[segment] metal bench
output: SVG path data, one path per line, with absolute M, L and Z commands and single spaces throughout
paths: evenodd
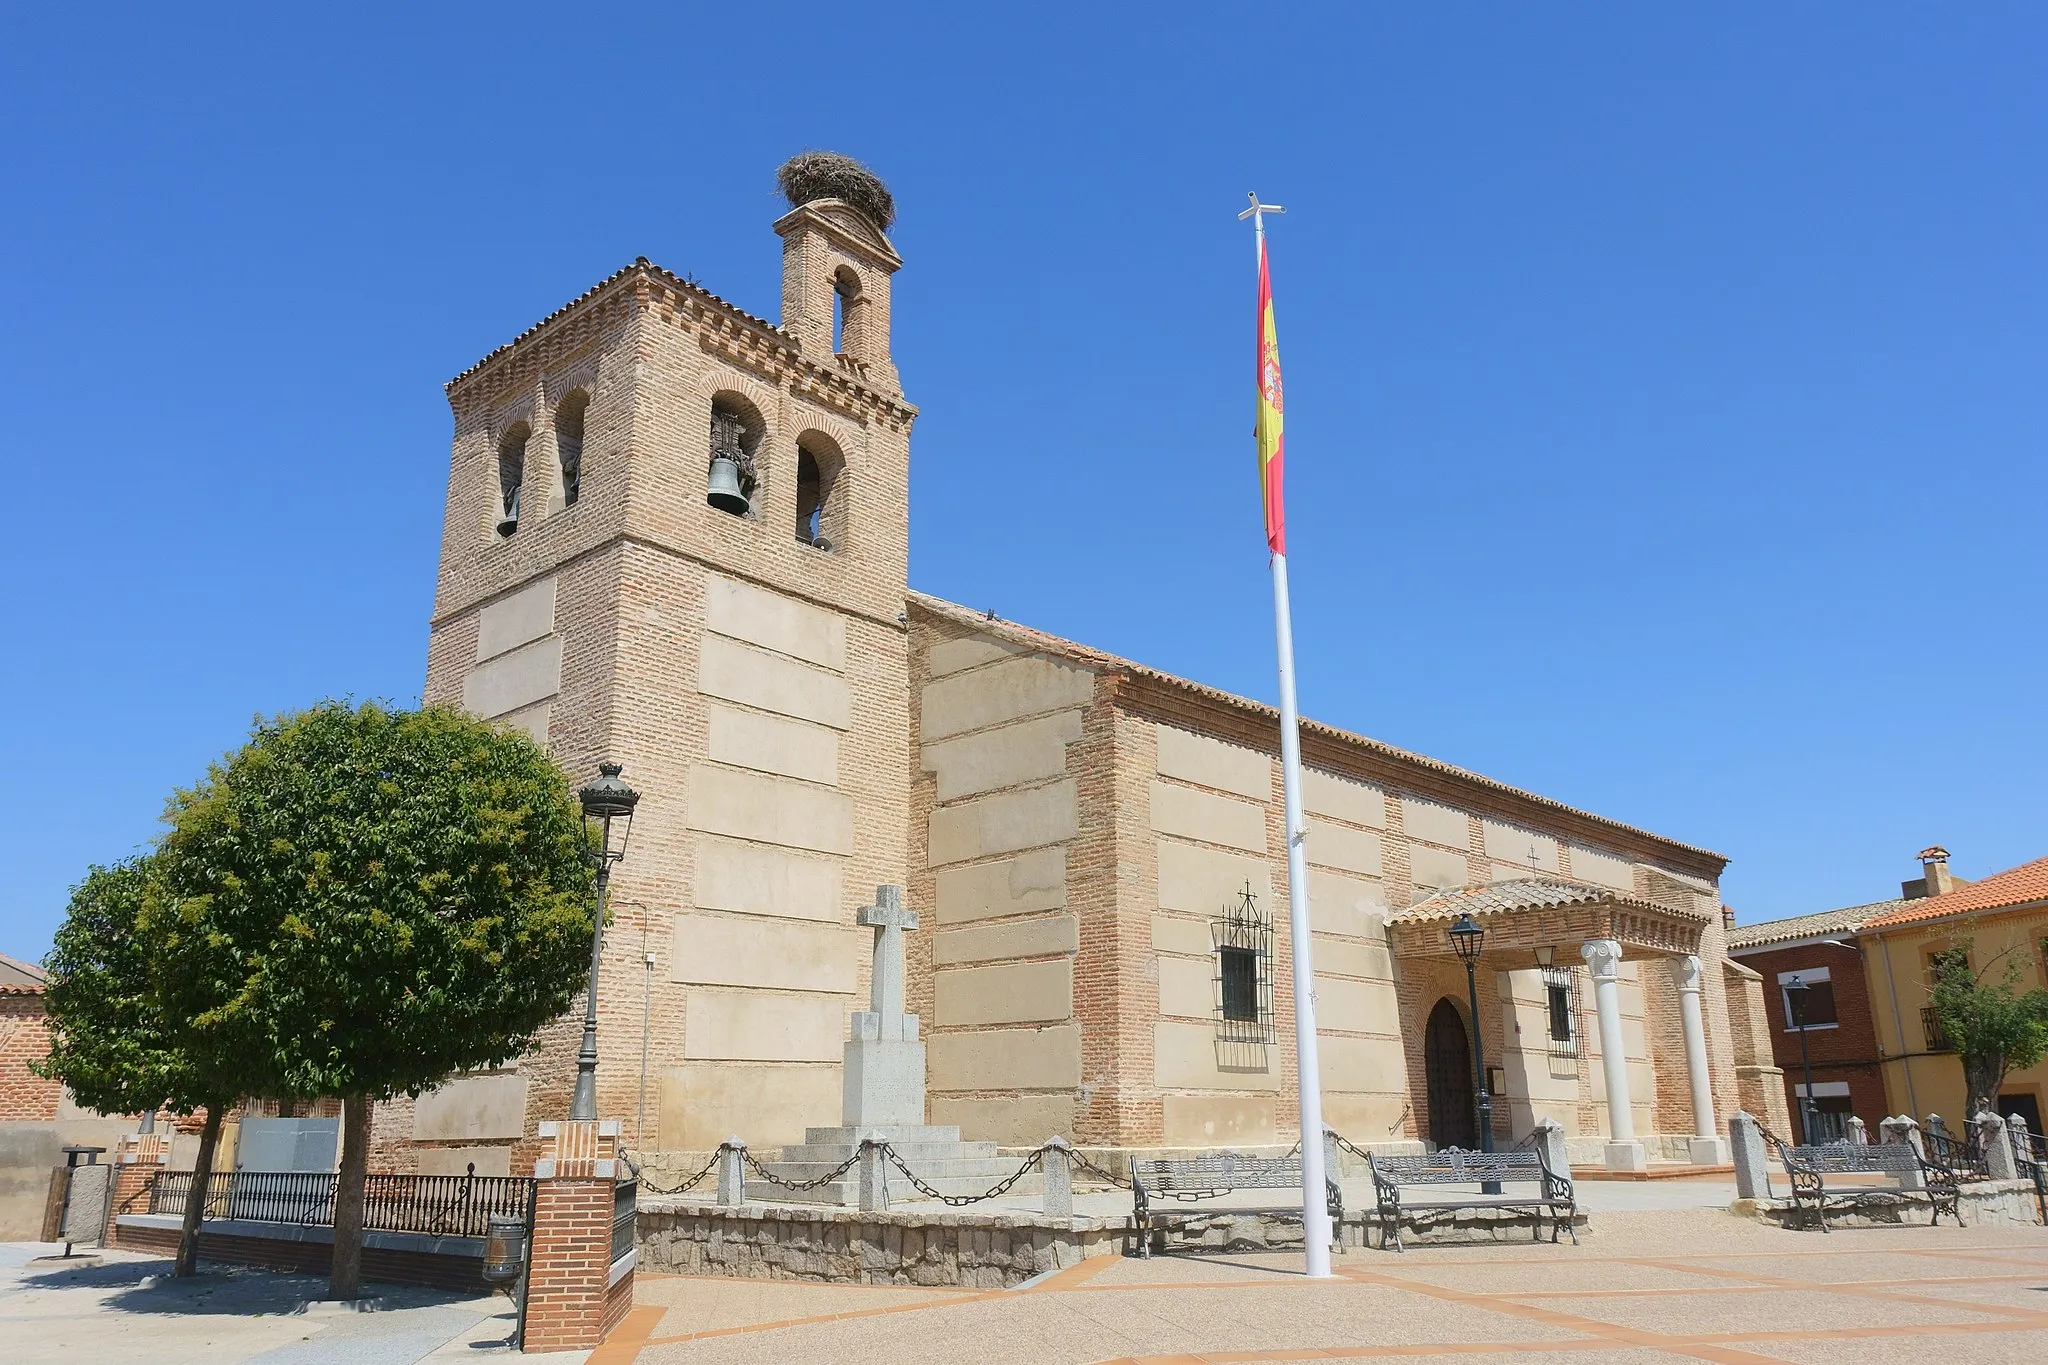
M 1153 1229 L 1212 1214 L 1154 1210 L 1153 1200 L 1201 1201 L 1248 1189 L 1300 1189 L 1304 1175 L 1300 1154 L 1274 1158 L 1225 1153 L 1195 1158 L 1132 1160 L 1131 1171 L 1134 1202 L 1133 1225 L 1139 1242 L 1138 1256 L 1150 1257 Z M 1327 1204 L 1333 1228 L 1342 1226 L 1342 1192 L 1334 1178 L 1326 1178 Z M 1302 1214 L 1301 1205 L 1289 1202 L 1270 1206 L 1218 1209 L 1215 1213 Z
M 1810 1213 L 1823 1232 L 1830 1231 L 1825 1217 L 1830 1200 L 1840 1205 L 1870 1194 L 1896 1194 L 1910 1188 L 1911 1178 L 1918 1176 L 1933 1208 L 1932 1226 L 1945 1212 L 1961 1225 L 1958 1206 L 1960 1181 L 1956 1169 L 1938 1156 L 1931 1159 L 1907 1143 L 1859 1144 L 1845 1142 L 1796 1146 L 1778 1140 L 1776 1145 L 1792 1187 L 1795 1215 Z M 1893 1183 L 1877 1183 L 1867 1178 L 1874 1175 L 1890 1176 Z M 1866 1176 L 1862 1183 L 1850 1183 L 1841 1177 Z
M 1399 1224 L 1404 1212 L 1474 1209 L 1499 1209 L 1534 1213 L 1538 1220 L 1532 1227 L 1532 1239 L 1540 1241 L 1541 1219 L 1550 1218 L 1553 1244 L 1563 1229 L 1577 1246 L 1575 1197 L 1571 1180 L 1551 1170 L 1538 1147 L 1491 1153 L 1474 1152 L 1452 1147 L 1417 1156 L 1367 1156 L 1378 1206 L 1382 1251 L 1391 1242 L 1395 1250 L 1404 1251 Z M 1486 1183 L 1535 1185 L 1531 1194 L 1487 1193 L 1482 1188 L 1431 1197 L 1404 1196 L 1403 1191 L 1417 1187 L 1480 1186 Z

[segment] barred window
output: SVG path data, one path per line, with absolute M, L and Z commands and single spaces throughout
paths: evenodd
M 1229 1044 L 1269 1044 L 1274 1041 L 1273 1000 L 1273 925 L 1247 884 L 1240 896 L 1211 926 L 1216 955 L 1216 1025 L 1218 1042 Z
M 1572 1057 L 1577 1055 L 1578 1031 L 1577 1027 L 1578 997 L 1576 973 L 1570 967 L 1548 966 L 1541 969 L 1547 1009 L 1549 1051 L 1553 1056 Z

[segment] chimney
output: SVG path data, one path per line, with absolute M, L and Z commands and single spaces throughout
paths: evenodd
M 1956 884 L 1947 864 L 1949 856 L 1948 850 L 1938 844 L 1924 849 L 1917 855 L 1923 866 L 1923 878 L 1901 882 L 1902 897 L 1909 899 L 1919 899 L 1942 894 L 1954 889 Z

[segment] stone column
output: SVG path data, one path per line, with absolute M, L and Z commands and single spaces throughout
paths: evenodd
M 862 1211 L 885 1211 L 890 1207 L 886 1163 L 886 1141 L 881 1133 L 867 1134 L 861 1139 L 857 1167 L 859 1207 Z
M 1626 1046 L 1622 1029 L 1618 995 L 1618 970 L 1622 949 L 1617 941 L 1606 939 L 1586 941 L 1581 951 L 1592 975 L 1609 1116 L 1610 1139 L 1605 1148 L 1605 1163 L 1609 1170 L 1640 1171 L 1648 1167 L 1644 1145 L 1635 1139 L 1626 1064 Z
M 550 1152 L 535 1165 L 533 1236 L 526 1283 L 522 1349 L 528 1353 L 596 1348 L 631 1308 L 635 1251 L 614 1263 L 611 1253 L 620 1125 L 616 1120 L 541 1123 L 538 1136 L 551 1140 Z
M 719 1148 L 718 1158 L 716 1202 L 722 1206 L 736 1206 L 746 1202 L 744 1160 L 745 1144 L 738 1135 L 729 1137 Z
M 1569 1178 L 1570 1168 L 1563 1126 L 1547 1114 L 1535 1124 L 1536 1146 L 1552 1173 Z
M 1701 1002 L 1702 963 L 1700 957 L 1688 955 L 1674 960 L 1673 970 L 1679 997 L 1682 1032 L 1686 1055 L 1696 1135 L 1688 1143 L 1690 1161 L 1697 1165 L 1719 1165 L 1728 1163 L 1729 1155 L 1725 1141 L 1719 1137 L 1714 1108 Z
M 1073 1215 L 1071 1180 L 1071 1148 L 1063 1138 L 1055 1136 L 1048 1139 L 1041 1164 L 1042 1182 L 1042 1211 L 1045 1217 L 1055 1219 L 1071 1219 Z
M 1738 1194 L 1741 1199 L 1769 1199 L 1769 1158 L 1758 1122 L 1745 1111 L 1739 1111 L 1730 1119 L 1730 1142 Z
M 1916 1153 L 1925 1154 L 1918 1124 L 1909 1115 L 1902 1115 L 1896 1118 L 1888 1118 L 1881 1121 L 1880 1132 L 1882 1140 L 1889 1144 L 1896 1143 L 1911 1146 Z M 1917 1168 L 1901 1177 L 1901 1188 L 1908 1190 L 1925 1190 L 1924 1178 Z
M 1989 1111 L 1978 1113 L 1974 1121 L 1985 1158 L 1987 1175 L 1994 1180 L 2017 1180 L 2019 1175 L 2006 1120 Z

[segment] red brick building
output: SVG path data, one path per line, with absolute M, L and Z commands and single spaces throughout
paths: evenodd
M 1887 1108 L 1876 1027 L 1869 997 L 1862 948 L 1855 935 L 1863 923 L 1897 908 L 1904 901 L 1891 900 L 1735 928 L 1729 934 L 1729 957 L 1762 975 L 1774 1062 L 1783 1072 L 1794 1132 L 1784 1135 L 1796 1142 L 1823 1142 L 1843 1138 L 1845 1120 L 1852 1114 L 1862 1119 L 1873 1139 Z M 1807 1068 L 1811 1069 L 1815 1133 L 1806 1133 L 1805 1106 Z M 1806 988 L 1803 994 L 1789 988 L 1796 983 Z
M 43 969 L 30 963 L 0 954 L 0 1122 L 47 1121 L 57 1119 L 62 1095 L 62 1086 L 33 1072 L 30 1064 L 48 1054 L 49 1038 Z

